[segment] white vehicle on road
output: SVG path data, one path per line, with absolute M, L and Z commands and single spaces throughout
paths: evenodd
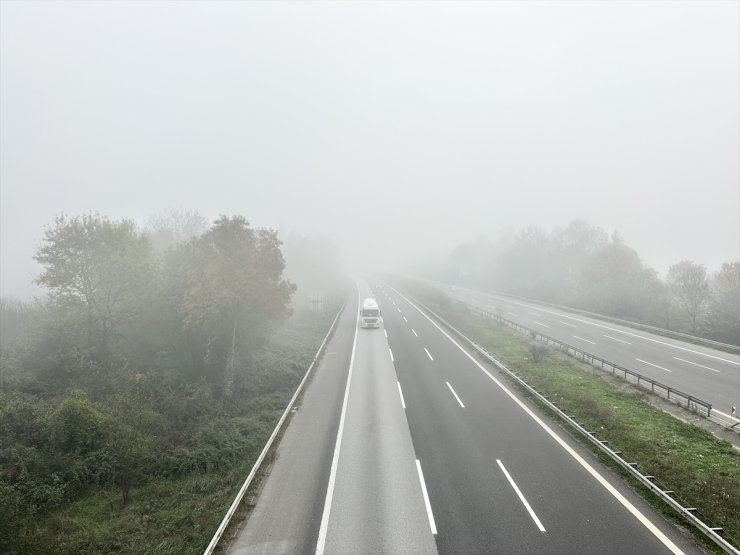
M 374 298 L 366 298 L 363 302 L 360 312 L 360 320 L 362 328 L 379 328 L 380 322 L 380 311 L 377 302 Z

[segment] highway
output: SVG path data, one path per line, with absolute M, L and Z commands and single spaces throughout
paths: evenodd
M 680 553 L 697 553 L 693 545 L 583 448 L 481 366 L 407 299 L 390 287 L 372 288 L 384 315 L 381 329 L 357 329 L 358 297 L 349 303 L 319 367 L 286 431 L 253 512 L 228 552 L 233 553 Z M 371 296 L 370 289 L 362 282 L 357 297 Z
M 728 415 L 733 406 L 740 407 L 740 356 L 654 334 L 633 328 L 536 304 L 465 288 L 452 289 L 450 285 L 431 282 L 450 297 L 462 301 L 579 348 L 689 394 L 712 404 L 714 409 Z

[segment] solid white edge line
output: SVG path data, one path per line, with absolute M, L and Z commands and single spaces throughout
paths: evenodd
M 429 498 L 426 487 L 420 462 L 417 458 L 416 460 L 416 464 L 421 487 L 424 501 L 430 525 L 431 531 L 433 535 L 437 535 L 437 530 L 431 507 Z
M 330 514 L 341 446 L 349 393 L 350 389 L 359 325 L 359 310 L 358 312 L 347 380 L 335 446 L 328 485 L 316 547 L 316 555 L 323 555 L 324 552 Z M 360 292 L 358 286 L 358 305 L 360 302 Z
M 596 343 L 594 342 L 578 336 L 572 336 L 577 339 L 591 344 L 596 345 Z
M 392 350 L 390 347 L 388 348 L 391 360 L 391 362 L 394 362 L 394 358 L 393 355 Z
M 594 326 L 637 338 L 671 347 L 703 356 L 715 359 L 735 365 L 740 367 L 740 362 L 730 360 L 713 355 L 663 341 L 633 333 L 594 322 L 587 321 L 573 316 L 543 309 L 542 312 L 550 314 Z M 527 308 L 529 305 L 511 301 L 505 301 L 513 304 Z M 491 295 L 492 298 L 503 300 L 500 296 Z
M 680 357 L 673 357 L 674 359 L 690 364 L 706 369 L 710 370 L 717 373 L 721 373 L 720 371 L 694 362 L 679 358 Z
M 486 375 L 501 389 L 529 416 L 549 435 L 579 464 L 595 479 L 641 523 L 673 553 L 677 555 L 684 553 L 627 499 L 618 491 L 586 461 L 528 407 L 519 399 L 500 381 L 495 377 L 479 362 L 433 320 L 415 304 L 395 289 L 396 293 L 400 296 L 428 320 L 446 337 L 456 346 Z
M 448 380 L 446 383 L 448 387 L 456 399 L 459 404 L 462 408 L 465 408 L 464 404 L 462 402 L 459 397 L 454 390 Z
M 732 421 L 740 422 L 740 419 L 736 418 L 736 417 L 718 410 L 712 407 L 712 411 L 717 413 L 722 416 Z
M 672 370 L 665 368 L 653 363 L 648 362 L 644 360 L 638 358 L 634 359 L 636 360 L 643 363 L 671 373 L 672 373 Z
M 403 409 L 407 409 L 406 408 L 405 402 L 401 387 L 400 382 L 397 381 L 398 389 L 402 406 Z
M 514 481 L 501 461 L 498 458 L 496 461 L 502 471 L 522 503 L 541 532 L 545 532 L 546 530 L 526 499 Z
M 426 347 L 425 349 L 424 347 L 424 350 L 428 356 L 430 360 L 434 360 L 432 356 Z

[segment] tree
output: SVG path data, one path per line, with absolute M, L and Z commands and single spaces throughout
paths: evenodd
M 673 303 L 685 325 L 687 330 L 695 335 L 706 319 L 711 298 L 711 292 L 707 276 L 706 269 L 703 265 L 685 260 L 670 266 L 666 279 Z
M 53 445 L 61 452 L 78 455 L 87 453 L 100 447 L 105 437 L 104 428 L 104 416 L 93 407 L 86 394 L 79 390 L 74 390 L 68 396 L 56 409 L 50 416 L 50 427 Z
M 636 252 L 621 242 L 611 242 L 591 257 L 581 276 L 581 286 L 586 304 L 598 312 L 622 318 L 642 318 L 642 309 L 646 291 L 654 274 L 649 270 L 645 270 Z
M 182 301 L 185 325 L 194 331 L 200 332 L 205 339 L 204 368 L 210 375 L 223 368 L 223 393 L 226 398 L 231 396 L 236 369 L 244 366 L 241 358 L 249 353 L 249 348 L 263 343 L 277 324 L 289 315 L 289 300 L 296 287 L 282 277 L 284 262 L 276 232 L 269 230 L 253 230 L 242 216 L 227 217 L 222 215 L 214 224 L 211 229 L 190 244 L 189 264 L 185 271 L 186 284 Z
M 50 300 L 84 329 L 86 346 L 95 348 L 98 355 L 105 357 L 108 353 L 111 336 L 122 322 L 131 317 L 141 303 L 141 293 L 149 277 L 151 261 L 151 250 L 148 240 L 138 232 L 134 223 L 129 220 L 112 221 L 98 215 L 93 214 L 70 218 L 63 216 L 56 218 L 54 225 L 45 232 L 44 243 L 34 258 L 43 265 L 44 270 L 36 282 L 50 289 Z
M 713 295 L 711 310 L 711 327 L 713 337 L 720 341 L 740 345 L 740 260 L 723 264 L 721 268 L 713 277 L 711 284 Z
M 155 252 L 162 252 L 181 243 L 186 243 L 206 231 L 208 227 L 208 221 L 196 211 L 183 211 L 171 210 L 150 218 L 145 234 L 149 237 Z
M 155 453 L 156 437 L 150 432 L 160 427 L 161 416 L 143 406 L 136 406 L 129 402 L 125 402 L 114 409 L 108 422 L 107 438 L 102 457 L 114 483 L 120 488 L 123 506 L 129 503 L 131 487 L 144 478 L 144 472 Z

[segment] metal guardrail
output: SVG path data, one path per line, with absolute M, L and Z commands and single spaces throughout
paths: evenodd
M 461 303 L 472 312 L 476 313 L 486 318 L 500 322 L 512 328 L 529 335 L 534 339 L 546 342 L 550 346 L 554 346 L 568 354 L 571 354 L 592 365 L 603 369 L 612 368 L 612 374 L 616 375 L 617 371 L 624 374 L 624 380 L 629 381 L 628 376 L 632 377 L 637 385 L 645 387 L 645 384 L 649 384 L 652 393 L 663 394 L 669 400 L 676 402 L 680 399 L 684 400 L 686 407 L 690 410 L 697 410 L 699 406 L 703 407 L 708 417 L 712 416 L 712 404 L 634 371 L 590 353 L 584 350 L 551 337 L 538 331 L 526 327 L 493 313 L 489 312 L 467 303 Z
M 674 496 L 674 491 L 665 489 L 660 486 L 654 476 L 641 473 L 637 468 L 637 463 L 627 461 L 623 456 L 622 452 L 613 450 L 608 445 L 608 441 L 598 439 L 596 433 L 588 430 L 560 409 L 556 404 L 534 389 L 516 374 L 510 370 L 482 347 L 470 339 L 433 311 L 415 299 L 416 303 L 471 346 L 481 355 L 498 368 L 507 374 L 537 399 L 586 438 L 638 481 L 680 514 L 728 554 L 733 555 L 740 555 L 740 551 L 721 536 L 722 528 L 709 526 L 700 518 L 696 508 L 683 506 Z
M 321 355 L 328 340 L 333 333 L 337 322 L 347 304 L 346 300 L 337 313 L 313 360 L 308 368 L 281 417 L 246 479 L 241 487 L 214 535 L 205 550 L 203 555 L 212 555 L 249 487 L 253 479 L 263 462 L 273 443 L 284 423 L 304 385 Z
M 500 296 L 566 311 L 587 316 L 654 333 L 669 338 L 673 338 L 712 348 L 716 348 L 734 354 L 740 354 L 740 346 L 721 342 L 705 338 L 632 321 L 592 312 L 576 308 L 514 295 L 493 293 L 463 287 L 461 288 L 473 292 Z

